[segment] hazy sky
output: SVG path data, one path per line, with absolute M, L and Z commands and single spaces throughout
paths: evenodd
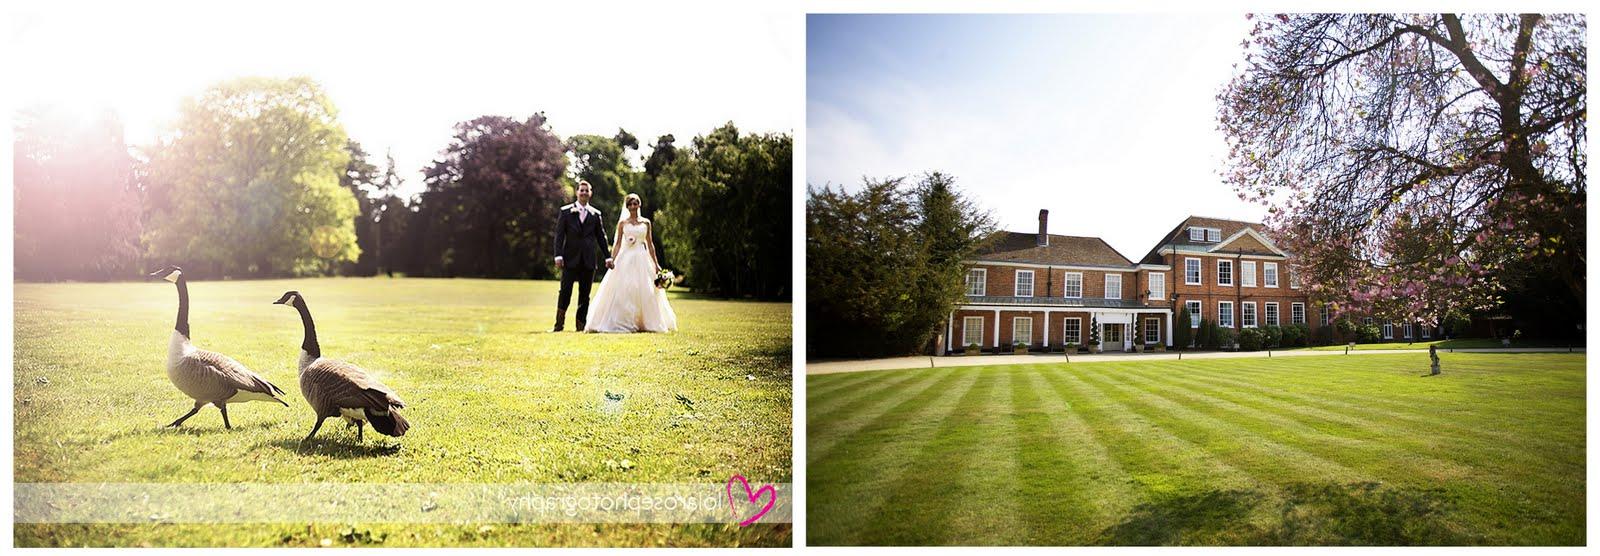
M 1217 176 L 1226 145 L 1216 127 L 1215 95 L 1231 76 L 1249 26 L 1242 13 L 1161 15 L 811 15 L 807 21 L 807 183 L 858 186 L 862 177 L 913 176 L 936 169 L 954 175 L 962 189 L 992 211 L 1004 230 L 1036 231 L 1038 209 L 1049 209 L 1051 233 L 1100 237 L 1135 261 L 1187 214 L 1259 221 L 1265 210 L 1242 201 Z
M 175 118 L 179 101 L 218 81 L 246 75 L 277 76 L 308 75 L 326 87 L 349 134 L 373 154 L 381 168 L 383 152 L 391 147 L 411 191 L 420 190 L 420 170 L 450 141 L 452 124 L 489 113 L 523 118 L 542 110 L 562 137 L 583 133 L 613 134 L 623 126 L 648 146 L 660 134 L 675 133 L 679 146 L 729 120 L 751 132 L 793 132 L 800 122 L 794 108 L 798 98 L 801 20 L 795 13 L 632 6 L 581 8 L 465 2 L 434 3 L 429 8 L 401 3 L 139 3 L 135 6 L 14 6 L 8 50 L 15 64 L 7 80 L 19 107 L 46 101 L 72 113 L 90 115 L 111 107 L 125 123 L 129 144 L 147 144 Z

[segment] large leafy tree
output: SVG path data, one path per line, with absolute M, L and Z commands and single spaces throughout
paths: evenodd
M 374 196 L 381 186 L 382 180 L 378 167 L 369 160 L 370 156 L 356 140 L 347 140 L 346 150 L 349 154 L 349 161 L 340 177 L 340 185 L 351 192 L 357 202 L 358 209 L 355 225 L 356 239 L 360 254 L 357 260 L 347 263 L 340 269 L 342 274 L 368 276 L 376 273 L 376 213 L 381 205 Z
M 597 209 L 601 210 L 608 222 L 613 222 L 622 213 L 622 200 L 627 194 L 636 192 L 640 172 L 632 167 L 628 158 L 629 150 L 638 148 L 638 141 L 624 129 L 612 137 L 589 134 L 574 135 L 567 140 L 567 147 L 572 156 L 574 177 L 590 182 L 594 193 L 590 203 Z M 648 218 L 652 205 L 648 204 L 642 210 Z M 608 230 L 608 236 L 613 232 Z
M 126 278 L 133 273 L 139 263 L 140 201 L 134 178 L 134 161 L 125 145 L 121 124 L 110 112 L 83 123 L 50 108 L 38 107 L 19 112 L 14 149 L 15 276 L 19 278 L 41 280 L 97 280 Z
M 150 150 L 145 182 L 148 220 L 145 238 L 151 259 L 207 267 L 216 274 L 263 276 L 324 273 L 359 256 L 354 225 L 359 208 L 355 197 L 340 181 L 349 161 L 346 133 L 338 122 L 336 109 L 320 86 L 308 78 L 244 78 L 221 83 L 182 103 L 175 129 Z
M 1569 304 L 1582 308 L 1585 288 L 1586 152 L 1586 21 L 1583 15 L 1492 14 L 1472 15 L 1309 14 L 1260 17 L 1245 44 L 1245 66 L 1219 95 L 1219 122 L 1230 147 L 1224 178 L 1245 198 L 1269 205 L 1268 223 L 1282 246 L 1297 254 L 1299 271 L 1315 296 L 1335 303 L 1339 310 L 1434 323 L 1453 311 L 1494 307 L 1502 290 L 1544 276 L 1562 284 Z
M 501 116 L 485 116 L 457 124 L 454 140 L 442 153 L 442 158 L 425 169 L 426 190 L 422 196 L 415 237 L 424 241 L 422 271 L 429 274 L 499 277 L 548 277 L 552 275 L 550 245 L 556 210 L 562 199 L 562 181 L 567 165 L 564 142 L 552 132 L 543 113 L 522 120 Z
M 808 353 L 820 356 L 866 356 L 897 355 L 921 351 L 936 334 L 944 330 L 948 315 L 963 294 L 964 260 L 968 258 L 994 230 L 993 221 L 957 192 L 951 177 L 933 172 L 909 187 L 903 178 L 868 180 L 855 192 L 825 187 L 807 191 L 806 226 Z
M 668 256 L 694 287 L 723 296 L 787 297 L 790 293 L 792 254 L 790 218 L 792 203 L 792 137 L 786 134 L 743 134 L 730 122 L 704 135 L 695 137 L 689 149 L 674 149 L 673 158 L 655 179 L 660 206 L 656 214 L 656 228 Z

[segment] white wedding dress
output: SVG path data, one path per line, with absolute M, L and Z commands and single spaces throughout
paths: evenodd
M 586 331 L 619 333 L 672 331 L 677 329 L 676 316 L 669 303 L 665 291 L 654 286 L 655 274 L 654 265 L 646 243 L 647 224 L 630 224 L 624 221 L 622 225 L 621 247 L 613 256 L 614 268 L 605 274 L 590 305 L 586 321 Z

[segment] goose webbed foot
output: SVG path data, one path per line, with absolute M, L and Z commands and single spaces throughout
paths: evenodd
M 204 405 L 197 403 L 192 410 L 166 426 L 165 428 L 177 428 L 186 420 L 196 414 Z

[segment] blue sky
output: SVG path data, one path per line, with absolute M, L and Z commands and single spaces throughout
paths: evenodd
M 1135 261 L 1187 214 L 1259 221 L 1265 209 L 1242 201 L 1217 176 L 1226 147 L 1215 121 L 1215 95 L 1231 76 L 1250 23 L 1240 14 L 1115 15 L 810 15 L 807 21 L 807 183 L 858 188 L 862 177 L 913 176 L 936 169 L 954 175 L 965 192 L 994 214 L 1004 230 L 1033 231 L 1041 208 L 1051 210 L 1051 233 L 1101 237 Z

